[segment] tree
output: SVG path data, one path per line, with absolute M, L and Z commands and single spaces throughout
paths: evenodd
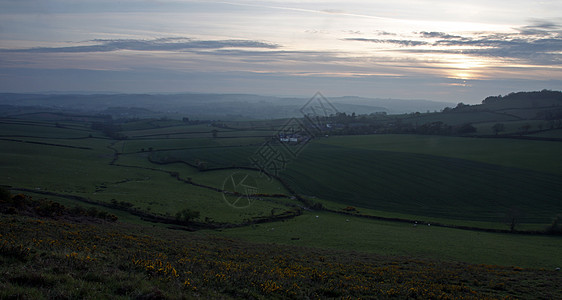
M 207 168 L 207 163 L 203 161 L 197 160 L 195 162 L 196 167 L 201 171 L 206 170 Z
M 515 230 L 516 225 L 518 225 L 523 215 L 519 209 L 514 207 L 512 207 L 506 212 L 505 219 L 506 223 L 509 225 L 511 233 L 512 232 L 516 231 Z
M 552 223 L 547 229 L 547 233 L 554 234 L 561 234 L 562 232 L 562 215 L 557 215 L 555 219 L 554 219 Z
M 0 188 L 0 201 L 9 201 L 12 197 L 10 191 L 1 187 Z
M 458 110 L 459 110 L 465 107 L 466 107 L 470 106 L 465 104 L 461 102 L 460 103 L 459 102 L 455 108 L 453 109 Z
M 526 134 L 528 132 L 531 127 L 532 126 L 528 123 L 525 124 L 519 128 L 519 129 L 523 130 Z
M 473 126 L 471 124 L 467 123 L 459 126 L 455 128 L 456 133 L 459 134 L 465 134 L 477 132 L 477 129 Z
M 500 101 L 501 99 L 502 101 L 502 95 L 497 95 L 499 96 L 490 96 L 486 98 L 482 101 L 482 104 L 488 104 Z
M 493 125 L 492 128 L 495 134 L 498 135 L 499 132 L 501 132 L 505 131 L 505 125 L 502 123 L 497 123 Z
M 200 214 L 200 212 L 198 211 L 193 211 L 189 209 L 185 209 L 176 213 L 176 220 L 187 223 L 193 219 L 195 219 L 199 218 Z

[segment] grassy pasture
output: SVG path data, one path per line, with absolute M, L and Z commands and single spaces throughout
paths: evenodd
M 220 168 L 238 166 L 249 166 L 251 163 L 249 159 L 259 146 L 230 146 L 226 147 L 213 147 L 209 148 L 205 147 L 188 149 L 163 151 L 155 152 L 153 158 L 157 160 L 181 160 L 193 164 L 199 161 L 205 162 L 208 168 Z
M 495 122 L 506 122 L 518 120 L 518 118 L 505 114 L 501 114 L 490 112 L 456 112 L 454 113 L 430 114 L 422 114 L 418 116 L 407 117 L 402 121 L 405 123 L 410 123 L 420 125 L 427 123 L 440 121 L 446 124 L 451 125 L 460 125 L 468 123 L 488 122 L 491 120 L 495 120 Z
M 278 131 L 264 130 L 242 130 L 238 131 L 232 131 L 220 132 L 218 133 L 218 137 L 229 138 L 236 138 L 247 137 L 249 138 L 253 137 L 257 138 L 266 139 L 270 138 L 276 135 Z
M 56 147 L 69 148 L 76 148 L 84 150 L 105 151 L 108 149 L 101 149 L 107 147 L 107 140 L 104 142 L 100 142 L 99 138 L 88 138 L 90 137 L 68 139 L 60 138 L 31 137 L 15 137 L 4 139 L 8 141 L 15 140 L 14 142 L 26 143 L 43 145 Z
M 477 130 L 476 135 L 494 135 L 495 133 L 492 128 L 496 123 L 500 123 L 504 124 L 505 130 L 498 133 L 499 135 L 506 134 L 518 134 L 524 131 L 523 130 L 522 127 L 526 125 L 530 125 L 529 131 L 536 131 L 541 129 L 541 128 L 545 129 L 550 128 L 551 124 L 549 121 L 537 120 L 517 120 L 519 121 L 501 122 L 489 122 L 473 124 L 473 125 Z
M 562 238 L 477 232 L 431 226 L 420 224 L 416 227 L 411 224 L 386 222 L 319 212 L 311 212 L 288 221 L 254 226 L 250 228 L 237 228 L 224 230 L 220 235 L 262 243 L 276 243 L 297 246 L 303 245 L 322 248 L 351 250 L 382 255 L 451 261 L 461 261 L 479 264 L 492 264 L 512 266 L 553 269 L 562 264 L 562 258 L 559 254 L 559 250 L 562 245 Z
M 258 190 L 257 193 L 268 194 L 282 194 L 289 195 L 288 191 L 275 180 L 271 180 L 266 176 L 257 171 L 229 169 L 230 170 L 222 170 L 203 172 L 198 172 L 192 176 L 193 181 L 210 186 L 216 186 L 218 182 L 220 187 L 224 186 L 226 181 L 234 174 L 245 174 L 249 175 L 249 178 Z
M 531 136 L 536 137 L 555 138 L 562 138 L 562 129 L 558 129 L 556 130 L 551 130 L 534 134 L 528 135 Z
M 11 143 L 0 141 L 3 149 L 13 153 L 1 153 L 2 162 L 0 182 L 18 187 L 43 190 L 65 194 L 76 195 L 108 203 L 113 200 L 133 203 L 135 208 L 157 214 L 172 215 L 185 208 L 200 211 L 202 221 L 206 216 L 218 222 L 229 222 L 238 223 L 248 218 L 269 215 L 272 209 L 277 209 L 277 213 L 281 213 L 288 208 L 267 202 L 261 202 L 246 208 L 240 209 L 229 206 L 221 193 L 175 180 L 168 173 L 134 167 L 112 166 L 108 165 L 109 158 L 91 157 L 82 153 L 93 151 L 69 149 L 49 149 L 55 147 L 36 145 L 31 146 Z M 191 177 L 196 182 L 220 188 L 228 173 L 215 174 L 208 172 L 201 178 L 194 176 L 199 173 L 184 165 L 180 165 L 175 167 L 183 178 Z M 263 179 L 259 186 L 261 191 L 280 192 L 279 186 Z M 124 165 L 128 163 L 133 166 L 143 160 L 123 161 Z M 162 168 L 165 172 L 171 169 Z M 148 164 L 146 167 L 155 167 Z
M 285 125 L 291 119 L 275 119 L 273 120 L 263 120 L 241 121 L 233 121 L 225 122 L 230 128 L 234 128 L 244 130 L 266 130 L 273 131 L 278 129 Z
M 146 152 L 151 148 L 156 151 L 191 149 L 201 148 L 237 146 L 252 145 L 261 145 L 264 141 L 264 137 L 248 137 L 226 138 L 208 138 L 210 137 L 198 138 L 193 137 L 184 139 L 176 138 L 142 139 L 135 139 L 120 141 L 115 144 L 114 148 L 121 153 L 129 153 L 140 152 L 143 148 Z
M 401 135 L 331 137 L 313 140 L 296 159 L 290 161 L 281 176 L 302 194 L 319 197 L 329 208 L 339 209 L 351 204 L 363 212 L 386 216 L 428 219 L 467 225 L 479 224 L 489 228 L 507 228 L 502 219 L 512 207 L 522 212 L 521 220 L 543 228 L 561 209 L 560 198 L 562 187 L 558 184 L 562 176 L 561 145 L 553 142 Z M 1 140 L 0 145 L 0 183 L 19 187 L 53 191 L 108 202 L 115 200 L 133 203 L 135 208 L 157 214 L 172 215 L 185 208 L 202 212 L 200 219 L 209 218 L 219 222 L 241 223 L 245 220 L 280 213 L 300 203 L 284 198 L 257 200 L 248 207 L 238 208 L 230 206 L 220 193 L 210 188 L 221 188 L 232 174 L 239 171 L 232 169 L 202 172 L 183 163 L 153 164 L 147 158 L 165 161 L 206 162 L 207 168 L 224 168 L 250 165 L 249 159 L 264 141 L 263 137 L 252 137 L 263 130 L 243 131 L 235 130 L 219 132 L 219 138 L 210 137 L 178 139 L 166 138 L 166 133 L 200 129 L 181 124 L 154 129 L 141 122 L 130 126 L 138 136 L 150 129 L 159 134 L 159 138 L 132 138 L 122 141 L 86 137 L 91 133 L 95 137 L 102 134 L 77 125 L 71 129 L 23 122 L 0 127 L 2 137 L 15 132 L 29 141 L 92 148 L 84 149 Z M 317 220 L 312 212 L 285 222 L 228 230 L 220 234 L 269 243 L 279 243 L 353 250 L 391 255 L 438 258 L 464 261 L 549 268 L 561 261 L 551 250 L 560 246 L 560 238 L 511 235 L 498 235 L 431 227 L 415 228 L 411 225 L 376 221 L 327 213 L 322 213 Z M 258 172 L 243 170 L 252 175 L 260 193 L 288 193 L 279 183 L 259 176 Z M 169 172 L 177 173 L 180 179 L 212 187 L 205 188 L 177 180 Z M 119 155 L 114 165 L 109 164 L 114 159 L 115 150 Z M 36 128 L 37 137 L 31 137 L 30 130 Z M 223 133 L 233 135 L 228 138 L 220 138 Z M 133 217 L 130 222 L 140 222 Z
M 2 136 L 14 137 L 15 136 L 30 137 L 28 136 L 44 138 L 63 138 L 67 139 L 74 138 L 82 138 L 87 137 L 91 134 L 95 134 L 95 131 L 89 129 L 89 128 L 81 126 L 69 126 L 66 124 L 60 123 L 58 128 L 54 122 L 39 122 L 20 120 L 3 120 L 0 124 L 0 131 Z
M 204 138 L 176 139 L 168 139 L 163 138 L 159 139 L 134 139 L 116 142 L 114 148 L 121 153 L 129 153 L 142 152 L 143 148 L 146 152 L 151 148 L 156 151 L 170 149 L 175 149 L 194 148 L 214 146 L 219 146 L 217 142 L 214 139 Z
M 556 156 L 562 152 L 562 146 L 557 143 L 534 141 L 456 138 L 450 137 L 393 135 L 334 137 L 316 140 L 295 160 L 288 164 L 288 169 L 281 175 L 303 194 L 316 196 L 340 203 L 384 211 L 437 218 L 471 221 L 503 223 L 505 216 L 511 209 L 522 212 L 520 219 L 527 223 L 548 223 L 561 210 L 558 195 L 562 193 L 558 185 L 562 168 L 562 160 Z M 211 147 L 164 151 L 158 151 L 153 155 L 157 160 L 178 159 L 192 163 L 203 161 L 211 168 L 249 165 L 249 158 L 256 152 L 257 146 L 227 148 Z M 205 183 L 210 185 L 220 183 L 220 179 L 205 175 Z M 196 173 L 185 173 L 197 178 Z M 338 176 L 333 176 L 334 170 L 338 170 Z M 216 144 L 212 138 L 210 144 Z
M 376 216 L 385 218 L 409 220 L 416 220 L 415 222 L 427 224 L 428 223 L 435 224 L 433 223 L 445 224 L 449 226 L 467 226 L 477 228 L 487 229 L 508 230 L 510 224 L 503 214 L 499 218 L 486 221 L 459 219 L 443 218 L 432 216 L 423 216 L 412 214 L 379 210 L 362 207 L 358 208 L 356 206 L 356 212 L 352 212 L 351 215 L 356 215 Z M 349 205 L 339 202 L 332 201 L 315 197 L 305 197 L 312 201 L 320 203 L 328 210 L 339 212 L 346 212 L 346 209 Z M 519 230 L 528 231 L 540 231 L 544 230 L 546 226 L 544 222 L 542 223 L 520 223 L 515 227 Z
M 382 211 L 438 218 L 483 221 L 501 218 L 512 208 L 525 212 L 523 218 L 526 222 L 548 223 L 560 209 L 557 198 L 560 193 L 557 183 L 562 172 L 562 161 L 557 154 L 562 152 L 562 145 L 547 142 L 401 135 L 334 137 L 316 140 L 295 160 L 290 162 L 283 176 L 304 195 L 314 195 L 336 202 Z M 206 168 L 219 168 L 250 165 L 249 158 L 255 153 L 263 139 L 246 137 L 244 133 L 238 138 L 156 139 L 120 141 L 111 146 L 120 153 L 130 153 L 119 157 L 118 164 L 149 169 L 127 168 L 107 165 L 114 153 L 108 147 L 111 141 L 95 139 L 63 139 L 61 128 L 41 126 L 46 137 L 57 135 L 59 144 L 89 147 L 93 150 L 72 149 L 43 145 L 29 145 L 22 143 L 4 141 L 3 169 L 12 176 L 4 178 L 5 183 L 19 177 L 18 186 L 31 188 L 42 187 L 89 196 L 94 192 L 93 186 L 98 186 L 105 182 L 118 182 L 132 178 L 131 174 L 140 174 L 138 178 L 149 177 L 165 185 L 170 179 L 165 172 L 151 177 L 149 168 L 178 172 L 182 178 L 191 178 L 194 182 L 220 188 L 227 176 L 220 172 L 200 172 L 184 164 L 155 165 L 148 162 L 148 155 L 163 162 L 181 160 L 190 163 L 205 162 Z M 156 194 L 143 192 L 138 201 L 140 208 L 150 208 L 160 213 L 174 213 L 171 203 L 178 196 L 171 192 L 161 197 L 171 200 L 155 200 Z M 211 196 L 182 185 L 181 189 L 195 194 L 198 203 Z M 122 186 L 131 195 L 136 188 L 144 192 L 151 185 L 140 184 L 134 188 L 128 188 L 129 182 Z M 158 128 L 161 132 L 199 126 L 180 125 Z M 266 192 L 286 192 L 279 184 L 267 185 Z M 25 171 L 41 165 L 41 170 L 28 175 Z M 106 200 L 113 199 L 101 193 L 94 196 Z M 148 148 L 153 148 L 154 152 L 149 155 Z M 40 141 L 39 137 L 26 139 Z M 49 175 L 57 169 L 56 176 Z M 158 202 L 167 203 L 162 205 L 153 205 Z M 338 176 L 332 176 L 337 169 Z M 8 168 L 17 164 L 17 168 Z M 27 128 L 31 125 L 20 125 Z
M 301 193 L 360 207 L 434 217 L 486 221 L 502 219 L 510 209 L 520 210 L 526 222 L 549 223 L 562 209 L 559 198 L 562 193 L 560 169 L 553 167 L 561 163 L 555 148 L 561 145 L 555 144 L 550 148 L 534 141 L 512 145 L 512 152 L 504 152 L 504 165 L 517 164 L 519 157 L 531 157 L 534 161 L 520 162 L 526 169 L 476 161 L 486 160 L 483 146 L 487 140 L 481 141 L 470 139 L 460 139 L 456 141 L 476 142 L 475 150 L 481 145 L 481 157 L 474 156 L 472 160 L 456 158 L 476 153 L 462 147 L 462 143 L 457 144 L 443 137 L 379 136 L 362 137 L 336 137 L 313 142 L 281 175 Z M 498 147 L 508 147 L 511 141 L 489 140 Z M 533 146 L 541 155 L 526 153 Z M 423 154 L 434 150 L 434 155 Z M 455 154 L 454 149 L 464 149 Z M 442 157 L 439 153 L 448 154 Z
M 103 195 L 104 199 L 115 198 L 123 199 L 123 195 L 138 195 L 132 203 L 139 203 L 140 207 L 144 209 L 150 208 L 151 212 L 164 213 L 171 213 L 186 208 L 201 211 L 201 219 L 209 217 L 218 222 L 232 222 L 237 223 L 249 218 L 269 215 L 273 209 L 278 214 L 288 210 L 295 202 L 287 199 L 272 201 L 251 200 L 253 204 L 247 207 L 234 207 L 230 205 L 220 192 L 179 182 L 174 183 L 171 177 L 165 173 L 161 173 L 161 177 L 153 177 L 143 183 L 142 179 L 126 184 L 119 184 L 104 190 Z M 141 154 L 121 156 L 117 163 L 122 165 L 155 168 L 167 172 L 177 172 L 181 178 L 190 180 L 194 183 L 235 192 L 241 190 L 233 190 L 228 181 L 234 174 L 249 175 L 251 186 L 257 189 L 252 193 L 271 194 L 289 194 L 278 182 L 261 175 L 256 171 L 231 169 L 201 172 L 194 168 L 181 163 L 174 163 L 162 165 L 153 165 Z M 134 189 L 143 190 L 145 194 L 135 193 Z M 155 174 L 154 170 L 148 174 Z M 121 195 L 112 193 L 125 193 Z M 288 203 L 290 206 L 282 205 Z
M 562 143 L 557 143 L 541 141 L 532 141 L 508 139 L 464 138 L 456 137 L 431 136 L 415 135 L 371 135 L 369 136 L 349 136 L 331 137 L 327 139 L 319 139 L 314 142 L 323 145 L 331 145 L 351 149 L 359 149 L 421 154 L 460 159 L 508 167 L 517 168 L 562 175 L 562 159 L 559 154 L 562 153 Z
M 246 208 L 232 208 L 219 192 L 181 182 L 170 176 L 169 172 L 178 172 L 183 179 L 191 178 L 194 182 L 221 189 L 228 172 L 208 172 L 202 173 L 184 164 L 158 165 L 151 164 L 147 158 L 148 153 L 136 153 L 120 156 L 115 165 L 110 165 L 114 155 L 112 148 L 120 152 L 139 151 L 143 146 L 147 149 L 152 145 L 160 147 L 194 147 L 206 144 L 213 145 L 221 145 L 215 139 L 181 140 L 156 140 L 144 141 L 128 140 L 118 142 L 109 147 L 114 141 L 94 138 L 74 139 L 75 135 L 65 136 L 70 131 L 52 126 L 38 126 L 43 137 L 25 138 L 26 141 L 44 143 L 38 144 L 0 140 L 0 182 L 10 186 L 81 196 L 98 201 L 109 202 L 113 200 L 133 203 L 135 208 L 153 213 L 173 216 L 177 212 L 185 208 L 200 211 L 202 221 L 206 216 L 218 222 L 227 222 L 240 223 L 245 219 L 270 215 L 272 210 L 279 214 L 289 208 L 272 202 L 263 201 Z M 279 184 L 259 178 L 259 187 L 262 192 L 280 193 L 284 191 Z M 13 125 L 23 135 L 36 127 L 26 124 L 16 125 L 10 124 L 10 128 L 3 128 L 2 133 L 7 134 Z M 58 145 L 92 148 L 80 149 L 57 146 Z M 242 143 L 248 142 L 248 138 L 243 138 Z
M 207 217 L 219 222 L 224 222 L 239 223 L 249 218 L 269 215 L 272 209 L 277 208 L 283 208 L 277 205 L 262 201 L 256 201 L 252 206 L 241 208 L 231 207 L 223 197 L 222 193 L 207 189 L 175 181 L 165 174 L 158 175 L 151 171 L 151 178 L 141 178 L 125 183 L 110 185 L 102 192 L 98 192 L 98 198 L 102 199 L 108 202 L 112 199 L 125 200 L 144 210 L 159 214 L 169 214 L 173 216 L 176 212 L 186 208 L 197 211 L 201 214 L 199 219 L 203 220 Z
M 112 156 L 111 151 L 102 147 L 92 150 L 87 150 L 7 141 L 0 141 L 0 181 L 6 184 L 22 187 L 46 189 L 59 192 L 86 193 L 91 193 L 99 179 L 118 181 L 121 176 L 120 171 L 107 165 Z
M 192 125 L 184 124 L 178 124 L 174 126 L 153 127 L 138 129 L 128 130 L 124 129 L 121 133 L 131 138 L 142 138 L 160 136 L 165 138 L 167 136 L 181 135 L 200 134 L 205 134 L 210 138 L 212 130 L 216 130 L 220 132 L 225 131 L 230 131 L 230 129 L 226 129 L 213 127 L 207 124 Z
M 139 141 L 148 140 L 203 140 L 208 139 L 212 137 L 218 141 L 222 141 L 231 140 L 239 141 L 240 139 L 257 140 L 263 141 L 265 139 L 271 138 L 272 135 L 267 132 L 257 132 L 235 131 L 220 131 L 217 133 L 217 137 L 213 137 L 211 132 L 180 133 L 176 134 L 162 134 L 146 136 L 137 137 L 133 137 L 133 140 Z
M 182 139 L 205 138 L 213 137 L 213 131 L 217 131 L 217 137 L 222 138 L 260 137 L 261 138 L 273 136 L 276 132 L 275 130 L 267 129 L 254 129 L 250 130 L 246 129 L 242 130 L 236 129 L 213 127 L 208 124 L 191 125 L 187 124 L 178 124 L 174 126 L 152 127 L 148 127 L 152 123 L 144 124 L 147 128 L 143 128 L 140 123 L 135 126 L 125 126 L 125 128 L 132 128 L 130 129 L 125 129 L 121 132 L 126 136 L 133 139 Z
M 176 127 L 183 126 L 187 125 L 185 123 L 179 120 L 169 119 L 139 119 L 137 120 L 132 120 L 121 124 L 122 130 L 127 131 L 145 130 L 157 128 L 168 127 Z

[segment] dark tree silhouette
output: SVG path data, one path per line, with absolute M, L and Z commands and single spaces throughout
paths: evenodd
M 504 131 L 505 129 L 505 125 L 502 123 L 497 123 L 493 125 L 492 128 L 495 134 L 498 135 L 498 133 Z

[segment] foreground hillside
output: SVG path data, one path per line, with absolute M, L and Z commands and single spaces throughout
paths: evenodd
M 113 222 L 95 217 L 82 215 L 49 202 L 38 201 L 38 207 L 56 207 L 58 212 L 46 217 L 37 214 L 39 210 L 23 206 L 16 207 L 13 200 L 5 199 L 1 206 L 13 208 L 0 215 L 0 299 L 84 298 L 145 299 L 225 298 L 269 299 L 274 298 L 338 298 L 479 299 L 554 299 L 562 297 L 562 274 L 558 271 L 551 271 L 424 260 L 359 253 L 273 245 L 254 244 L 201 234 Z

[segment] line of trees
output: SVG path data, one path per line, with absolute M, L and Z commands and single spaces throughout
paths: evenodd
M 102 132 L 107 136 L 113 139 L 119 140 L 123 140 L 128 138 L 120 132 L 122 129 L 120 125 L 114 123 L 110 120 L 111 121 L 103 122 L 93 122 L 91 126 L 92 130 L 97 130 Z

